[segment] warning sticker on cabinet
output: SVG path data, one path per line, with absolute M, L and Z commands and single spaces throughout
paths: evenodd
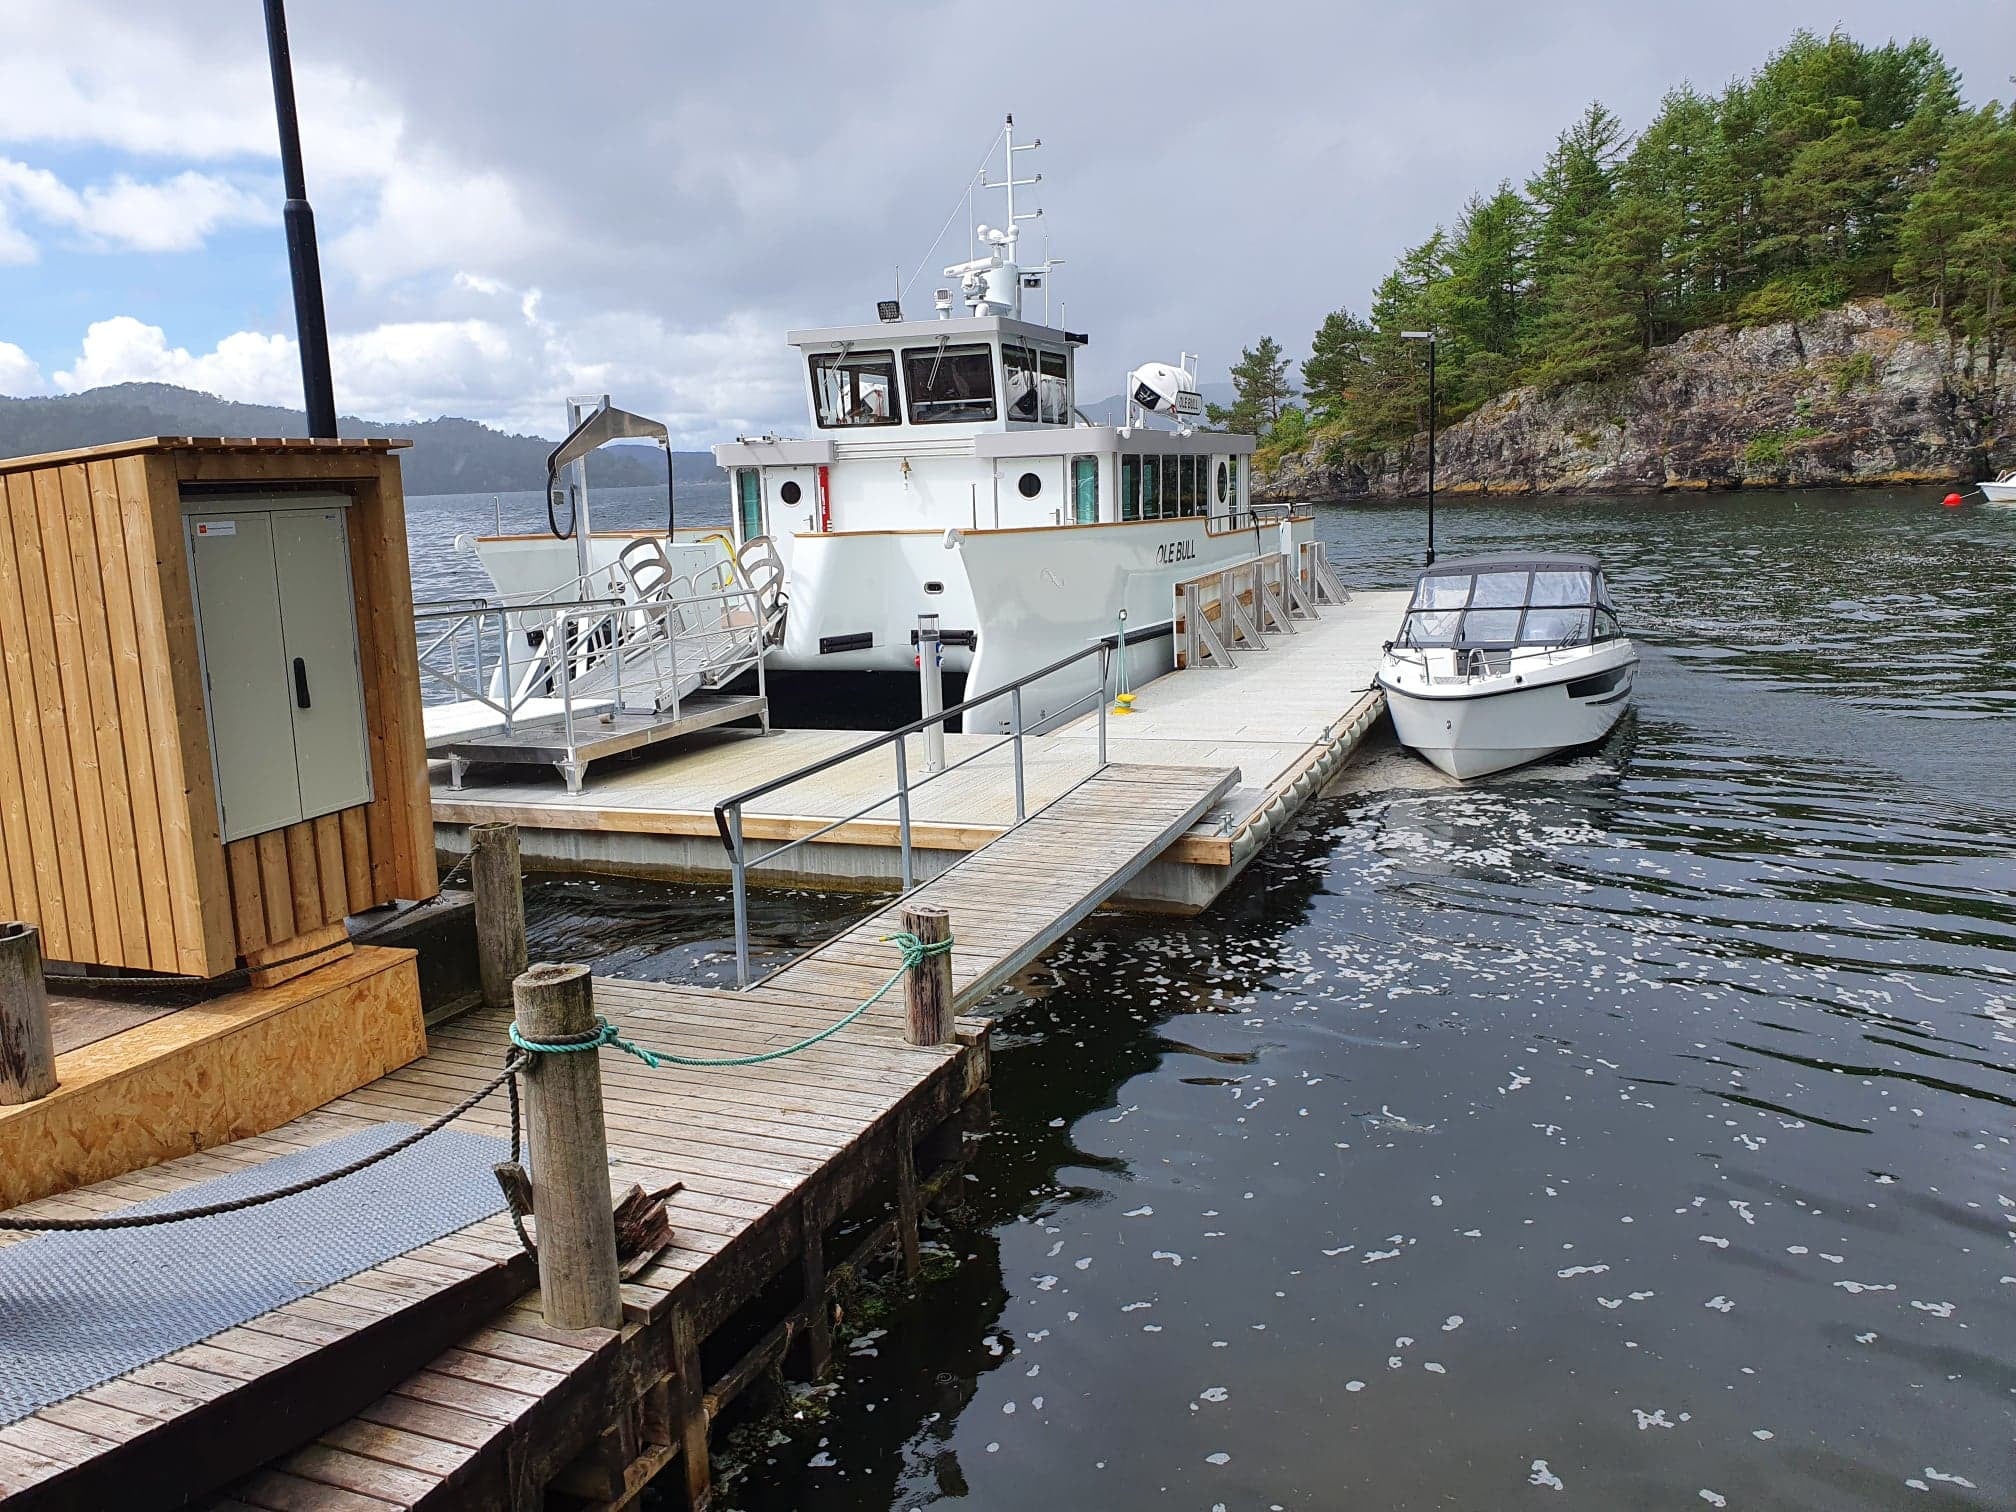
M 236 520 L 212 520 L 195 522 L 194 531 L 197 536 L 234 536 L 236 532 Z

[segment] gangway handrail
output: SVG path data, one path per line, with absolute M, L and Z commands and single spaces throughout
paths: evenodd
M 481 602 L 463 607 L 415 607 L 415 625 L 449 622 L 419 646 L 421 674 L 495 711 L 511 733 L 520 710 L 535 696 L 559 697 L 565 744 L 571 753 L 578 745 L 575 702 L 585 692 L 577 685 L 594 674 L 609 678 L 617 705 L 623 703 L 625 669 L 649 659 L 652 698 L 659 701 L 669 685 L 675 719 L 680 702 L 680 648 L 728 636 L 733 654 L 722 660 L 711 654 L 685 666 L 718 683 L 755 667 L 759 697 L 765 697 L 760 597 L 752 587 L 732 581 L 715 591 L 644 599 L 613 598 L 548 602 L 532 606 L 508 602 Z M 514 675 L 510 652 L 511 620 L 532 609 L 542 644 Z M 502 674 L 501 699 L 481 685 L 486 675 L 481 656 L 482 629 L 494 620 L 500 655 L 489 671 Z M 472 627 L 476 640 L 474 684 L 463 680 L 455 638 L 464 627 Z M 694 630 L 685 625 L 683 611 L 694 605 L 718 606 L 724 622 Z M 455 663 L 446 671 L 430 666 L 425 659 L 446 644 Z M 724 616 L 737 611 L 749 614 L 748 626 L 729 625 Z M 597 642 L 604 626 L 616 626 L 606 643 Z M 570 635 L 569 626 L 588 626 Z
M 1099 677 L 1095 689 L 1049 716 L 1053 724 L 1068 718 L 1089 702 L 1098 709 L 1095 775 L 1107 766 L 1107 695 L 1112 653 L 1121 642 L 1117 636 L 1104 636 L 1077 651 L 1009 682 L 752 786 L 720 800 L 712 807 L 716 825 L 731 865 L 738 987 L 749 985 L 749 940 L 747 906 L 748 870 L 848 825 L 894 801 L 897 806 L 902 889 L 905 894 L 915 887 L 910 799 L 913 792 L 969 763 L 1010 747 L 1013 757 L 1015 828 L 1027 820 L 1022 689 L 1090 658 L 1098 659 Z M 748 803 L 815 775 L 876 752 L 893 745 L 896 783 L 893 792 L 841 817 L 751 857 L 743 839 L 743 810 Z M 981 705 L 1005 697 L 1010 701 L 1010 731 L 1006 736 L 913 783 L 909 777 L 905 740 Z

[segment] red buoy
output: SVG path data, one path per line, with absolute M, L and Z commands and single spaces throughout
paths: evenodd
M 1956 492 L 1947 494 L 1942 502 L 1944 506 L 1949 508 L 1958 507 L 1963 504 L 1963 496 Z

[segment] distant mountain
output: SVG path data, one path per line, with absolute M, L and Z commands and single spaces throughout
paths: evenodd
M 85 447 L 157 434 L 239 437 L 297 437 L 306 434 L 305 415 L 299 410 L 241 403 L 169 384 L 125 383 L 55 397 L 0 398 L 0 456 L 15 456 Z M 389 436 L 411 439 L 413 446 L 401 454 L 405 490 L 412 495 L 540 490 L 544 484 L 546 457 L 557 442 L 537 436 L 510 434 L 467 419 L 448 417 L 419 422 L 384 422 L 341 416 L 338 430 L 346 436 Z M 655 446 L 629 444 L 604 448 L 589 459 L 590 483 L 597 487 L 663 484 L 663 456 Z M 707 452 L 674 452 L 675 479 L 680 482 L 718 481 L 722 475 Z

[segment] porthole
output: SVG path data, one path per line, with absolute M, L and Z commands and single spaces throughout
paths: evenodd
M 926 580 L 923 585 L 923 591 L 928 595 L 941 595 L 944 591 L 944 583 L 940 580 Z
M 794 480 L 787 480 L 780 486 L 779 495 L 783 503 L 790 505 L 794 505 L 799 502 L 802 496 L 802 490 L 800 484 Z
M 1227 503 L 1229 488 L 1229 468 L 1226 462 L 1221 460 L 1217 465 L 1216 474 L 1216 493 L 1219 503 Z
M 1042 487 L 1042 481 L 1039 475 L 1033 472 L 1026 472 L 1019 478 L 1017 486 L 1019 493 L 1026 498 L 1035 498 L 1040 494 Z

